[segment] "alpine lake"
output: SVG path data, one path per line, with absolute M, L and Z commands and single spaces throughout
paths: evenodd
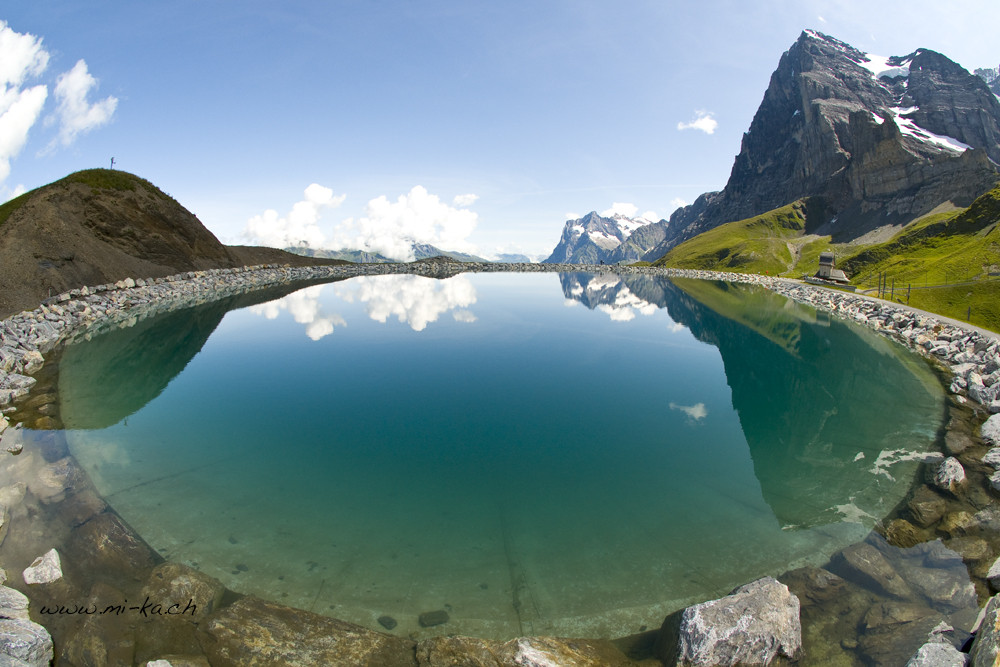
M 633 274 L 483 274 L 434 279 L 410 275 L 370 276 L 308 286 L 274 300 L 243 296 L 154 317 L 64 348 L 58 359 L 58 410 L 69 450 L 110 506 L 163 558 L 200 569 L 233 590 L 384 631 L 387 618 L 399 635 L 459 634 L 502 639 L 528 635 L 619 637 L 655 628 L 670 611 L 722 595 L 753 579 L 827 561 L 834 552 L 860 540 L 910 492 L 923 455 L 934 448 L 946 408 L 942 384 L 921 358 L 868 330 L 833 318 L 759 287 Z M 422 628 L 417 617 L 430 609 L 447 611 L 446 624 Z

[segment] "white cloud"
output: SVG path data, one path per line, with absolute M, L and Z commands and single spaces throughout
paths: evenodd
M 695 421 L 699 421 L 703 419 L 707 416 L 707 410 L 704 403 L 699 403 L 689 406 L 681 405 L 671 402 L 669 406 L 671 410 L 678 410 L 686 414 L 689 419 Z
M 41 75 L 48 65 L 49 55 L 42 46 L 41 39 L 29 34 L 22 34 L 10 29 L 4 21 L 0 20 L 0 184 L 10 175 L 10 161 L 18 155 L 26 143 L 29 131 L 37 120 L 47 97 L 48 91 L 46 85 L 38 85 L 25 89 L 21 88 L 29 78 Z
M 470 210 L 449 206 L 419 184 L 393 202 L 383 196 L 370 200 L 365 208 L 365 216 L 358 219 L 348 218 L 336 228 L 332 247 L 358 249 L 380 253 L 387 257 L 402 261 L 412 261 L 415 257 L 412 247 L 414 243 L 430 244 L 444 250 L 475 253 L 477 248 L 466 240 L 478 222 L 478 215 Z M 467 199 L 475 195 L 462 195 Z
M 395 316 L 399 322 L 408 324 L 414 331 L 422 331 L 429 323 L 434 322 L 444 313 L 454 310 L 453 318 L 460 322 L 476 322 L 474 314 L 465 309 L 476 302 L 477 294 L 471 282 L 465 276 L 456 276 L 448 279 L 440 280 L 411 275 L 388 275 L 384 276 L 358 277 L 335 285 L 335 291 L 340 298 L 352 303 L 356 300 L 366 304 L 366 311 L 373 320 L 385 323 L 389 317 Z
M 11 160 L 17 157 L 27 142 L 30 130 L 38 121 L 48 97 L 49 89 L 47 84 L 27 85 L 31 79 L 42 76 L 48 67 L 50 56 L 42 44 L 41 38 L 12 30 L 5 21 L 0 20 L 0 185 L 11 174 Z M 108 122 L 114 113 L 118 100 L 111 96 L 92 104 L 87 101 L 90 91 L 96 87 L 98 81 L 88 73 L 85 61 L 79 60 L 73 68 L 58 77 L 54 90 L 57 108 L 49 122 L 59 121 L 61 127 L 45 151 L 71 144 L 76 137 Z
M 60 126 L 57 138 L 49 145 L 52 149 L 57 141 L 64 146 L 70 145 L 78 135 L 86 133 L 109 122 L 117 107 L 118 99 L 110 96 L 98 102 L 89 103 L 87 99 L 90 94 L 97 86 L 98 82 L 89 72 L 85 61 L 80 59 L 73 68 L 58 77 L 54 92 L 57 103 L 57 114 Z
M 335 196 L 330 188 L 314 183 L 305 188 L 304 199 L 294 204 L 287 216 L 281 217 L 274 209 L 268 209 L 264 213 L 249 219 L 242 235 L 248 242 L 277 248 L 296 247 L 303 246 L 316 249 L 323 248 L 326 239 L 318 224 L 322 210 L 328 208 L 337 208 L 346 198 L 346 194 Z
M 683 199 L 678 197 L 671 200 L 670 205 L 673 210 L 687 206 L 689 204 Z
M 335 326 L 346 326 L 346 322 L 341 315 L 325 313 L 319 302 L 319 297 L 326 285 L 315 285 L 295 292 L 280 299 L 263 304 L 256 305 L 249 308 L 250 312 L 262 316 L 270 320 L 276 319 L 282 310 L 289 312 L 297 323 L 306 324 L 306 334 L 310 339 L 317 341 L 326 336 L 333 333 Z
M 638 207 L 633 204 L 629 203 L 614 202 L 610 208 L 600 213 L 601 217 L 609 217 L 618 214 L 631 218 L 635 217 L 635 216 L 638 211 Z
M 659 214 L 655 211 L 651 210 L 648 210 L 641 214 L 640 218 L 654 222 L 659 220 L 660 218 Z
M 710 135 L 713 134 L 718 126 L 718 122 L 714 118 L 714 113 L 702 110 L 698 110 L 694 120 L 688 123 L 679 122 L 677 125 L 678 130 L 696 129 Z
M 454 206 L 461 208 L 471 206 L 474 202 L 478 200 L 478 196 L 474 194 L 464 194 L 462 195 L 458 195 L 454 197 L 453 202 Z
M 581 214 L 574 212 L 568 212 L 564 214 L 567 221 L 580 219 L 582 217 Z

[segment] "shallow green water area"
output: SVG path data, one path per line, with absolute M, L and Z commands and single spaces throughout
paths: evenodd
M 412 276 L 363 277 L 305 288 L 282 299 L 226 312 L 225 302 L 154 318 L 66 349 L 59 366 L 60 410 L 72 452 L 113 507 L 164 557 L 198 567 L 233 589 L 379 629 L 378 617 L 393 616 L 397 634 L 620 636 L 658 625 L 668 611 L 722 594 L 754 578 L 825 560 L 836 550 L 858 540 L 908 492 L 921 454 L 933 446 L 944 404 L 940 385 L 918 357 L 866 330 L 828 318 L 765 290 L 726 284 L 613 274 L 473 274 L 438 280 Z M 416 623 L 420 612 L 447 609 L 449 623 L 425 630 Z

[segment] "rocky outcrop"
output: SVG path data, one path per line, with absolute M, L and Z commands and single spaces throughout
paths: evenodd
M 907 56 L 879 59 L 831 37 L 806 30 L 781 58 L 742 144 L 725 188 L 675 212 L 670 218 L 667 237 L 643 259 L 654 260 L 679 243 L 720 224 L 753 217 L 808 196 L 824 197 L 832 213 L 825 223 L 806 231 L 832 235 L 835 241 L 849 241 L 881 228 L 902 225 L 946 202 L 965 207 L 996 183 L 1000 158 L 1000 102 L 983 81 L 942 55 L 923 48 Z

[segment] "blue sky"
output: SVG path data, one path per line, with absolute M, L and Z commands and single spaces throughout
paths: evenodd
M 0 7 L 0 201 L 83 168 L 115 166 L 149 179 L 184 204 L 225 242 L 307 240 L 317 245 L 398 249 L 403 235 L 485 255 L 500 251 L 548 255 L 568 215 L 613 210 L 666 217 L 678 204 L 724 186 L 736 153 L 780 56 L 806 27 L 820 30 L 873 54 L 901 56 L 921 46 L 940 51 L 969 69 L 1000 65 L 996 36 L 1000 7 L 996 0 L 887 2 L 846 0 L 702 1 L 547 1 L 520 2 L 356 0 L 322 2 L 33 0 Z

